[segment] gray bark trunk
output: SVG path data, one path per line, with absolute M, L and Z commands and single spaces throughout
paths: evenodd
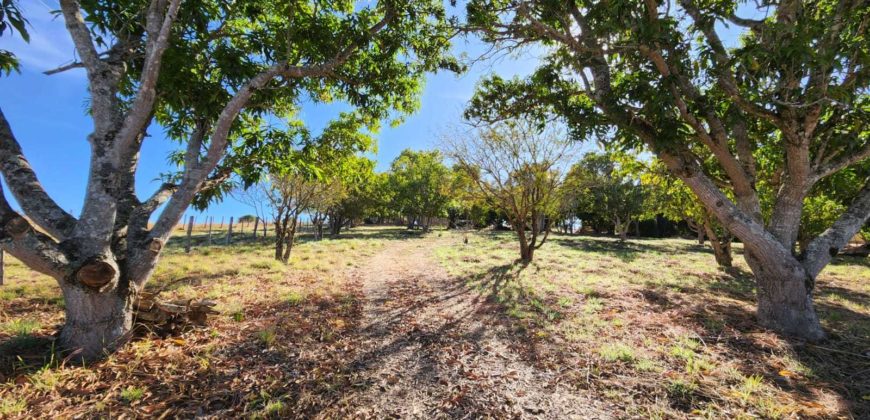
M 122 292 L 117 288 L 101 293 L 76 285 L 70 285 L 63 288 L 66 318 L 64 326 L 60 334 L 61 347 L 66 351 L 75 352 L 77 358 L 81 358 L 87 361 L 97 360 L 112 352 L 124 344 L 129 338 L 133 323 L 132 300 L 130 295 Z
M 783 334 L 811 341 L 816 341 L 826 338 L 822 329 L 812 301 L 813 279 L 796 259 L 785 261 L 773 254 L 749 251 L 747 261 L 750 265 L 756 278 L 758 307 L 756 316 L 760 325 Z

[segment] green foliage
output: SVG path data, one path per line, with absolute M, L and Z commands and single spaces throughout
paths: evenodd
M 406 215 L 410 218 L 420 218 L 419 223 L 425 224 L 427 219 L 444 215 L 450 198 L 450 171 L 444 164 L 440 151 L 413 151 L 407 148 L 392 162 L 389 177 L 389 185 L 393 192 L 393 205 L 401 214 Z
M 212 0 L 182 1 L 162 62 L 154 118 L 181 147 L 169 159 L 180 167 L 185 165 L 185 146 L 200 132 L 207 134 L 199 152 L 208 150 L 208 135 L 231 99 L 258 76 L 275 69 L 285 69 L 281 76 L 255 85 L 252 97 L 230 128 L 227 155 L 211 176 L 213 180 L 193 203 L 197 209 L 222 198 L 238 184 L 247 187 L 259 181 L 264 174 L 282 171 L 305 172 L 319 178 L 322 160 L 333 160 L 323 154 L 370 150 L 373 141 L 363 132 L 376 132 L 383 120 L 394 124 L 417 109 L 426 73 L 438 70 L 462 71 L 461 66 L 448 53 L 453 27 L 441 1 L 427 0 L 408 2 L 382 1 L 360 4 L 349 0 L 300 2 L 296 0 L 223 2 Z M 144 62 L 146 39 L 145 24 L 148 2 L 141 0 L 114 2 L 87 0 L 80 3 L 96 44 L 106 49 L 116 42 L 132 51 L 122 56 L 128 66 L 119 96 L 128 103 L 133 99 Z M 336 103 L 348 104 L 352 111 L 342 114 L 318 136 L 312 135 L 299 120 L 298 111 L 303 103 Z M 180 173 L 165 174 L 167 181 L 179 180 Z M 295 73 L 293 69 L 314 69 L 307 73 Z
M 17 0 L 0 0 L 0 37 L 8 34 L 13 35 L 17 32 L 25 42 L 29 42 L 29 34 L 27 30 L 28 20 L 21 14 Z M 0 76 L 5 72 L 7 76 L 13 71 L 19 71 L 19 63 L 17 57 L 9 51 L 0 49 Z
M 561 188 L 562 194 L 563 208 L 572 209 L 574 214 L 586 223 L 594 224 L 604 221 L 612 223 L 617 234 L 623 234 L 631 221 L 642 213 L 647 193 L 635 173 L 636 162 L 633 157 L 625 154 L 611 153 L 597 153 L 589 152 L 570 169 Z
M 801 227 L 798 240 L 803 250 L 808 241 L 820 234 L 834 223 L 839 216 L 846 210 L 846 206 L 839 202 L 823 194 L 807 197 L 804 201 L 804 210 L 802 214 Z

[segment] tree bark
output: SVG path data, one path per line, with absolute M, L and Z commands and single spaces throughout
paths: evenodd
M 732 238 L 729 232 L 722 235 L 718 235 L 710 224 L 710 222 L 706 223 L 704 223 L 703 230 L 699 229 L 700 235 L 702 235 L 705 231 L 710 240 L 711 246 L 713 250 L 715 259 L 719 267 L 726 268 L 732 267 L 732 259 L 731 248 Z
M 281 261 L 285 264 L 287 264 L 290 256 L 295 238 L 295 236 L 298 220 L 298 216 L 294 216 L 290 222 L 290 226 L 286 229 L 284 243 L 285 241 L 285 248 L 281 257 Z
M 63 287 L 66 320 L 60 334 L 61 347 L 65 350 L 75 352 L 75 357 L 90 361 L 97 360 L 119 348 L 129 339 L 133 324 L 132 295 L 126 293 L 120 288 L 114 288 L 105 292 L 98 292 L 82 286 L 69 284 Z
M 825 334 L 820 325 L 812 300 L 813 280 L 797 261 L 787 261 L 771 260 L 771 256 L 763 254 L 755 254 L 746 260 L 753 268 L 758 288 L 757 295 L 758 302 L 757 315 L 758 320 L 761 325 L 772 330 L 791 336 L 802 338 L 811 341 L 817 341 L 825 338 Z

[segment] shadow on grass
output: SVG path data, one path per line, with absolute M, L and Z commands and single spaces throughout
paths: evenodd
M 720 357 L 734 361 L 741 361 L 744 376 L 760 375 L 780 389 L 798 396 L 800 400 L 824 406 L 832 404 L 831 400 L 821 400 L 813 388 L 823 388 L 838 395 L 846 404 L 841 413 L 859 419 L 863 413 L 870 413 L 870 402 L 864 397 L 870 393 L 870 333 L 870 316 L 821 299 L 815 301 L 816 310 L 829 335 L 824 342 L 815 344 L 776 335 L 758 324 L 755 312 L 755 284 L 750 272 L 737 272 L 730 279 L 721 276 L 702 287 L 684 288 L 680 293 L 650 289 L 640 291 L 653 312 L 669 311 L 673 323 L 688 327 L 701 335 L 707 344 L 715 344 Z M 865 298 L 865 294 L 822 284 L 816 292 L 817 296 L 832 294 L 851 297 L 847 300 L 855 302 Z M 806 368 L 806 374 L 789 372 L 791 367 L 773 363 L 771 353 L 784 356 L 788 354 Z M 711 293 L 726 296 L 734 300 L 717 300 L 705 301 L 697 298 Z
M 721 273 L 698 286 L 681 288 L 679 292 L 667 287 L 647 287 L 636 292 L 642 299 L 633 303 L 622 301 L 625 295 L 599 295 L 620 310 L 663 314 L 674 327 L 687 328 L 703 337 L 704 345 L 715 349 L 716 357 L 738 363 L 743 376 L 761 375 L 766 382 L 792 395 L 796 400 L 839 411 L 841 415 L 857 418 L 870 411 L 870 402 L 865 397 L 870 394 L 870 316 L 822 299 L 816 299 L 816 308 L 830 336 L 824 343 L 815 344 L 779 337 L 759 326 L 755 314 L 755 286 L 753 274 L 744 270 L 736 269 Z M 545 364 L 560 366 L 582 366 L 589 355 L 564 341 L 548 338 L 552 329 L 570 314 L 555 301 L 536 295 L 535 291 L 521 290 L 517 293 L 508 293 L 519 273 L 514 264 L 493 267 L 470 277 L 469 284 L 496 304 L 497 311 L 493 316 L 508 328 L 526 360 L 534 363 L 549 358 Z M 605 387 L 611 376 L 635 378 L 619 387 L 634 387 L 634 398 L 649 392 L 647 404 L 655 404 L 656 393 L 669 399 L 672 408 L 687 414 L 705 409 L 705 404 L 712 402 L 709 396 L 729 392 L 731 383 L 718 383 L 715 388 L 689 390 L 687 395 L 674 395 L 660 375 L 632 370 L 624 365 L 604 365 L 589 367 L 594 383 L 589 385 L 589 372 L 584 379 L 590 389 Z M 816 295 L 833 295 L 853 303 L 868 302 L 866 294 L 841 288 L 821 286 Z M 789 373 L 791 367 L 780 364 L 776 357 L 790 357 L 805 367 L 805 373 Z M 668 326 L 659 324 L 622 332 L 626 335 L 658 333 Z M 818 388 L 840 397 L 845 406 L 831 406 L 837 402 L 818 393 Z M 732 398 L 725 402 L 724 408 L 740 404 Z M 727 297 L 731 299 L 705 299 L 710 295 Z M 595 348 L 603 343 L 596 340 L 589 344 Z M 670 369 L 683 370 L 682 364 Z M 607 317 L 603 312 L 595 316 Z
M 712 249 L 698 245 L 676 244 L 671 243 L 665 244 L 652 241 L 636 241 L 630 239 L 624 242 L 614 238 L 574 236 L 570 237 L 553 237 L 547 241 L 566 248 L 615 257 L 627 263 L 642 257 L 644 253 L 651 252 L 670 254 L 675 254 L 689 252 L 704 252 L 712 255 Z
M 31 373 L 48 364 L 55 359 L 54 345 L 55 337 L 41 335 L 27 334 L 13 336 L 0 340 L 0 382 L 4 382 L 16 375 Z

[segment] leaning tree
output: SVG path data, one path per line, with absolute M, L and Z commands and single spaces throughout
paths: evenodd
M 646 145 L 745 246 L 745 258 L 757 278 L 758 319 L 762 325 L 788 335 L 816 341 L 825 337 L 813 305 L 812 294 L 816 277 L 870 216 L 870 181 L 858 180 L 864 186 L 838 218 L 799 252 L 795 250 L 805 198 L 815 184 L 870 157 L 870 95 L 870 54 L 867 34 L 870 9 L 863 0 L 762 1 L 708 0 L 591 2 L 580 0 L 472 0 L 467 5 L 469 29 L 491 42 L 513 49 L 528 44 L 543 45 L 547 55 L 539 69 L 526 80 L 503 81 L 494 77 L 484 83 L 472 110 L 492 117 L 538 105 L 562 115 L 578 127 L 596 120 L 615 126 L 617 139 L 630 146 Z M 762 217 L 761 191 L 775 182 L 770 218 Z M 705 171 L 692 148 L 701 147 L 715 159 L 716 173 Z M 739 38 L 722 36 L 725 26 L 738 29 Z
M 301 101 L 344 101 L 359 111 L 373 127 L 380 119 L 414 111 L 425 72 L 441 68 L 457 69 L 448 55 L 450 26 L 440 1 L 430 0 L 408 2 L 383 0 L 361 6 L 352 1 L 260 1 L 166 0 L 88 1 L 60 0 L 61 14 L 75 46 L 77 60 L 47 73 L 85 69 L 94 131 L 87 137 L 91 152 L 83 209 L 77 217 L 63 210 L 41 186 L 6 118 L 0 112 L 0 173 L 22 212 L 18 213 L 0 194 L 0 246 L 32 268 L 55 278 L 64 294 L 66 318 L 59 340 L 64 349 L 77 349 L 85 359 L 97 358 L 123 343 L 132 327 L 132 302 L 152 273 L 173 228 L 193 201 L 221 191 L 222 182 L 240 168 L 243 179 L 257 178 L 255 159 L 269 158 L 257 154 L 277 118 L 291 115 Z M 175 157 L 181 168 L 148 198 L 140 198 L 133 186 L 143 142 L 161 128 L 183 148 Z

